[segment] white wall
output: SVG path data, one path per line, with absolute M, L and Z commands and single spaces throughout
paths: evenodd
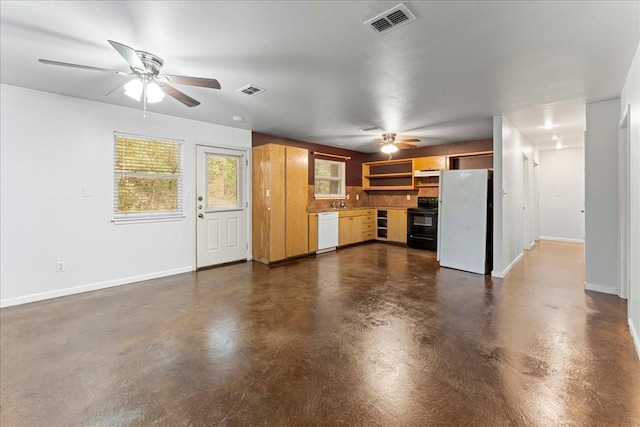
M 535 179 L 534 165 L 538 160 L 538 153 L 530 142 L 503 116 L 494 116 L 493 121 L 494 161 L 494 251 L 492 276 L 499 277 L 504 277 L 522 257 L 524 245 L 523 236 L 523 206 L 527 206 L 530 215 L 529 220 L 529 230 L 534 230 L 528 233 L 528 239 L 535 239 L 535 228 L 530 224 L 535 224 L 538 220 L 535 207 Z M 527 156 L 529 177 L 528 182 L 528 197 L 525 197 L 523 166 L 523 154 Z M 527 248 L 533 244 L 532 240 L 527 243 Z
M 585 178 L 584 167 L 584 148 L 539 151 L 539 183 L 540 239 L 580 242 L 584 241 L 584 214 L 580 211 L 584 209 Z
M 0 238 L 0 304 L 4 306 L 17 304 L 189 271 L 195 267 L 195 224 L 194 219 L 195 143 L 250 149 L 252 132 L 233 128 L 151 113 L 144 119 L 140 110 L 126 108 L 14 87 L 2 84 L 0 116 L 1 197 Z M 186 218 L 176 222 L 118 225 L 112 224 L 113 198 L 113 131 L 142 135 L 184 140 L 184 202 Z M 67 272 L 55 273 L 55 261 L 65 261 Z M 83 197 L 84 186 L 90 191 L 92 197 Z
M 585 155 L 585 289 L 614 294 L 618 294 L 618 199 L 617 195 L 618 177 L 618 160 L 617 156 L 619 112 L 620 100 L 615 100 L 587 104 L 586 111 Z
M 628 302 L 629 310 L 629 324 L 639 357 L 640 355 L 640 261 L 640 213 L 640 43 L 621 94 L 618 119 L 622 119 L 626 107 L 630 104 L 630 138 L 630 197 L 628 201 L 630 208 L 630 222 L 631 226 L 630 233 L 630 293 Z

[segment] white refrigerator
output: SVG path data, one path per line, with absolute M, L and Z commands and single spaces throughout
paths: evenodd
M 439 192 L 439 204 L 437 250 L 437 257 L 441 267 L 447 267 L 480 274 L 486 274 L 488 219 L 489 173 L 487 169 L 474 169 L 472 170 L 442 170 L 440 175 Z

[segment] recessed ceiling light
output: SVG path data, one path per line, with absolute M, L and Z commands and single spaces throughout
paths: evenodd
M 234 121 L 242 121 L 243 119 L 243 117 L 238 115 L 235 115 L 232 117 Z
M 337 143 L 338 146 L 343 146 L 346 144 L 342 143 Z
M 554 148 L 558 149 L 562 149 L 562 145 L 561 141 L 559 141 L 556 143 L 556 147 Z
M 545 129 L 550 129 L 554 127 L 553 123 L 551 121 L 547 121 L 547 123 L 546 121 L 543 127 Z

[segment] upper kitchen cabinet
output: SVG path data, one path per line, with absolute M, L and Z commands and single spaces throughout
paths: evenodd
M 420 157 L 414 159 L 414 170 L 434 170 L 447 169 L 447 156 L 431 156 L 429 157 Z
M 268 263 L 307 254 L 308 250 L 308 216 L 307 211 L 308 189 L 308 149 L 271 144 L 266 144 L 252 148 L 252 192 L 253 210 L 252 215 L 253 259 L 260 262 Z
M 414 159 L 414 166 L 415 186 L 416 188 L 433 187 L 438 187 L 439 183 L 439 170 L 446 169 L 448 165 L 447 156 L 431 156 L 429 157 L 420 157 Z

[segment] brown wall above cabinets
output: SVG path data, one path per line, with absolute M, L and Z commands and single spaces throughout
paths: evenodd
M 434 156 L 446 156 L 464 153 L 473 153 L 489 151 L 493 151 L 493 138 L 476 140 L 443 144 L 439 145 L 434 145 L 412 149 L 405 149 L 393 154 L 393 159 L 414 158 Z M 383 153 L 379 152 L 377 153 L 371 153 L 366 156 L 366 162 L 385 160 L 389 157 Z M 483 169 L 488 166 L 482 166 Z
M 349 156 L 351 160 L 346 160 L 346 186 L 362 187 L 362 163 L 383 160 L 387 160 L 388 156 L 380 152 L 372 153 L 365 153 L 298 140 L 265 134 L 252 131 L 252 147 L 271 143 L 308 149 L 309 155 L 308 185 L 314 185 L 314 156 L 313 152 L 317 151 L 334 155 Z M 451 156 L 463 153 L 473 153 L 493 151 L 493 139 L 485 139 L 451 143 L 401 150 L 393 155 L 393 159 L 399 159 L 435 156 Z M 492 156 L 479 159 L 462 159 L 459 167 L 464 168 L 492 168 Z M 335 160 L 328 157 L 317 156 L 322 159 Z
M 252 147 L 254 147 L 270 143 L 303 148 L 309 150 L 309 161 L 308 184 L 314 186 L 314 164 L 313 160 L 316 156 L 312 155 L 314 151 L 331 154 L 351 157 L 351 159 L 346 161 L 346 186 L 362 186 L 362 163 L 368 161 L 370 154 L 364 153 L 333 147 L 297 140 L 254 132 L 252 132 Z M 328 157 L 317 156 L 319 158 L 329 160 L 338 160 Z

